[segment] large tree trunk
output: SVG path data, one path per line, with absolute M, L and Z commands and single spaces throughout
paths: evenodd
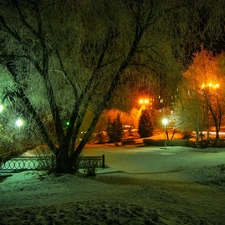
M 71 132 L 67 135 L 62 137 L 59 143 L 59 147 L 56 152 L 55 154 L 56 156 L 56 165 L 55 172 L 58 173 L 72 173 L 73 171 L 73 167 L 70 155 L 69 156 L 69 151 L 70 145 L 72 138 L 72 132 Z
M 220 129 L 217 125 L 216 127 L 216 139 L 219 139 L 219 133 Z
M 73 173 L 74 171 L 73 167 L 75 167 L 72 164 L 71 159 L 68 154 L 68 149 L 64 148 L 67 146 L 63 147 L 60 147 L 57 152 L 56 155 L 56 163 L 55 172 L 58 173 Z M 66 147 L 69 148 L 69 146 Z

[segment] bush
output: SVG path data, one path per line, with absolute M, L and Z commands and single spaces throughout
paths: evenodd
M 196 142 L 196 147 L 201 148 L 205 148 L 209 147 L 210 141 L 208 140 L 203 140 Z
M 194 147 L 194 142 L 192 141 L 186 140 L 180 139 L 182 140 L 167 140 L 166 143 L 167 146 L 181 146 L 190 147 Z M 146 146 L 164 146 L 165 142 L 165 140 L 158 140 L 148 139 L 144 139 L 143 141 Z
M 195 143 L 195 147 L 203 148 L 212 147 L 225 147 L 225 140 L 223 139 L 216 139 L 212 140 L 203 140 L 196 142 Z
M 223 139 L 207 140 L 197 141 L 199 142 L 193 141 L 182 139 L 178 140 L 167 140 L 166 143 L 167 146 L 181 146 L 197 148 L 218 147 L 225 147 L 225 140 Z M 146 146 L 164 146 L 165 142 L 165 140 L 158 140 L 148 139 L 144 139 L 143 141 Z
M 215 147 L 225 147 L 225 140 L 223 139 L 215 139 L 213 142 L 212 146 Z

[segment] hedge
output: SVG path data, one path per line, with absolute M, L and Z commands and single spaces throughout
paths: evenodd
M 179 146 L 194 147 L 194 142 L 189 140 L 184 139 L 180 139 L 178 140 L 167 140 L 166 142 L 166 146 Z M 165 144 L 165 140 L 159 140 L 147 139 L 143 139 L 144 144 L 147 146 L 164 146 Z
M 225 147 L 225 139 L 204 140 L 198 142 L 194 141 L 192 141 L 185 139 L 181 139 L 177 140 L 166 140 L 166 146 L 177 146 L 194 147 L 200 148 L 215 147 Z M 149 146 L 164 146 L 165 144 L 165 140 L 163 140 L 143 139 L 143 141 L 144 145 Z

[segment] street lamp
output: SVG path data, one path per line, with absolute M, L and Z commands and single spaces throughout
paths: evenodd
M 149 99 L 140 99 L 139 102 L 141 105 L 145 105 L 149 104 Z
M 166 150 L 166 146 L 167 134 L 167 129 L 168 119 L 167 118 L 163 118 L 162 122 L 165 127 L 165 137 L 164 146 Z
M 17 119 L 15 123 L 16 126 L 19 127 L 19 134 L 20 132 L 20 128 L 23 124 L 23 120 L 19 119 Z
M 147 105 L 151 105 L 150 99 L 146 98 L 141 99 L 139 100 L 139 104 L 140 104 L 142 109 L 146 109 Z
M 17 119 L 15 124 L 17 125 L 15 126 L 21 127 L 23 125 L 23 121 L 21 119 Z

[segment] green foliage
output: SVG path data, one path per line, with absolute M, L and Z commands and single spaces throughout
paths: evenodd
M 109 142 L 113 143 L 114 142 L 119 142 L 122 137 L 123 132 L 122 128 L 122 124 L 120 118 L 120 114 L 118 113 L 116 118 L 115 118 L 113 122 L 110 121 L 110 117 L 108 120 L 108 122 L 107 133 L 109 138 Z
M 141 138 L 148 137 L 152 136 L 153 134 L 154 128 L 153 121 L 154 123 L 153 118 L 153 113 L 146 109 L 144 111 L 143 109 L 139 120 L 138 128 L 138 132 Z

